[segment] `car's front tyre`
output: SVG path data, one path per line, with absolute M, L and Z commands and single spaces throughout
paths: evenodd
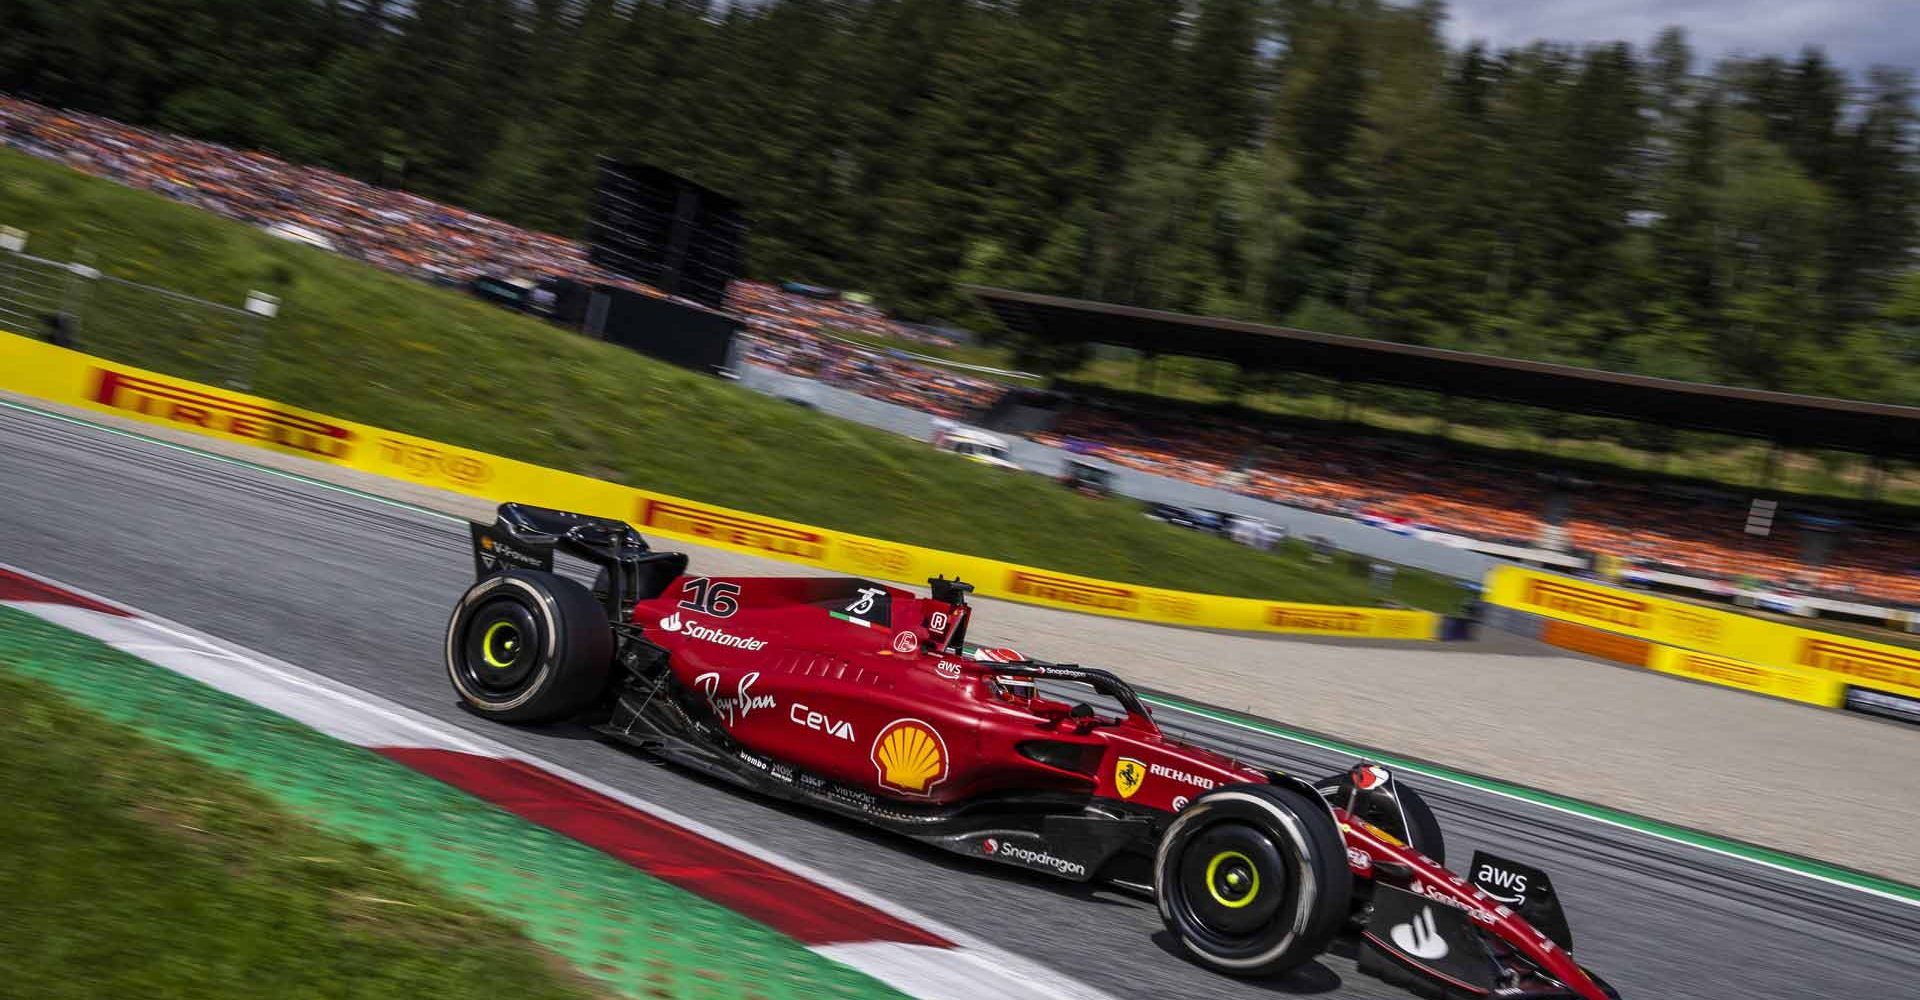
M 462 596 L 448 624 L 444 655 L 449 679 L 462 701 L 477 713 L 502 722 L 539 722 L 567 717 L 591 705 L 606 688 L 612 657 L 612 638 L 604 610 L 582 584 L 550 573 L 514 570 L 480 579 Z
M 1245 784 L 1221 787 L 1201 796 L 1179 813 L 1163 835 L 1155 855 L 1154 887 L 1165 926 L 1182 948 L 1201 964 L 1227 974 L 1249 977 L 1278 975 L 1304 963 L 1323 951 L 1349 915 L 1352 882 L 1341 834 L 1328 808 L 1314 796 L 1286 786 Z

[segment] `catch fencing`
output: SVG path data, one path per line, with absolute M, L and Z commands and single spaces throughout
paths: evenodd
M 0 248 L 0 325 L 112 360 L 128 360 L 138 355 L 144 364 L 211 384 L 243 389 L 252 384 L 267 345 L 269 318 L 248 310 L 106 274 L 90 260 L 63 262 Z

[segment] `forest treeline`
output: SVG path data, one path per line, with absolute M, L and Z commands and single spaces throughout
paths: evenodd
M 1789 390 L 1919 402 L 1920 284 L 1912 268 L 1917 213 L 1915 93 L 1904 71 L 1845 72 L 1816 51 L 1705 64 L 1677 30 L 1641 44 L 1449 48 L 1442 4 L 1333 0 L 772 0 L 728 5 L 676 0 L 12 0 L 0 6 L 0 90 L 326 166 L 556 232 L 583 236 L 597 155 L 656 163 L 743 199 L 753 219 L 751 273 L 867 290 L 907 318 L 954 320 L 973 310 L 955 284 L 981 282 L 1473 350 Z

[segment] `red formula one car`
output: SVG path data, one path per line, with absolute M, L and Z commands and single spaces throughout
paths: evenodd
M 967 585 L 932 579 L 930 596 L 852 578 L 716 578 L 686 574 L 687 556 L 654 551 L 625 523 L 507 503 L 493 525 L 472 525 L 478 580 L 459 601 L 446 632 L 446 670 L 459 697 L 478 714 L 513 723 L 592 714 L 598 732 L 717 778 L 865 821 L 945 850 L 1080 882 L 1100 881 L 1153 896 L 1169 932 L 1199 964 L 1242 977 L 1279 975 L 1337 944 L 1357 947 L 1361 970 L 1434 996 L 1611 999 L 1618 995 L 1571 958 L 1568 928 L 1546 874 L 1521 864 L 1479 853 L 1465 878 L 1444 868 L 1442 834 L 1430 809 L 1385 769 L 1367 762 L 1318 783 L 1246 765 L 1163 734 L 1134 690 L 1112 673 L 968 645 Z M 553 572 L 556 551 L 600 567 L 593 589 Z

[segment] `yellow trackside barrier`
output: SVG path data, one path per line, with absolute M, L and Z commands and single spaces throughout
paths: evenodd
M 1709 654 L 1663 646 L 1654 646 L 1647 666 L 1656 671 L 1786 699 L 1828 707 L 1840 707 L 1844 700 L 1846 684 L 1831 676 L 1804 670 L 1747 663 Z
M 1428 612 L 1274 602 L 1168 590 L 1084 577 L 814 527 L 610 483 L 292 407 L 267 399 L 165 376 L 0 331 L 0 387 L 36 397 L 491 500 L 510 500 L 628 521 L 645 534 L 693 542 L 895 582 L 918 583 L 937 574 L 968 579 L 982 596 L 1137 620 L 1239 630 L 1418 640 L 1438 639 L 1440 616 Z
M 1920 697 L 1920 651 L 1809 629 L 1519 567 L 1498 567 L 1486 577 L 1485 600 L 1536 615 L 1643 639 L 1659 645 L 1702 653 L 1754 669 L 1765 668 L 1818 679 L 1830 684 L 1854 686 Z M 1817 698 L 1801 697 L 1795 700 L 1837 704 L 1843 694 L 1821 688 Z M 1766 681 L 1777 693 L 1786 683 L 1777 679 Z

